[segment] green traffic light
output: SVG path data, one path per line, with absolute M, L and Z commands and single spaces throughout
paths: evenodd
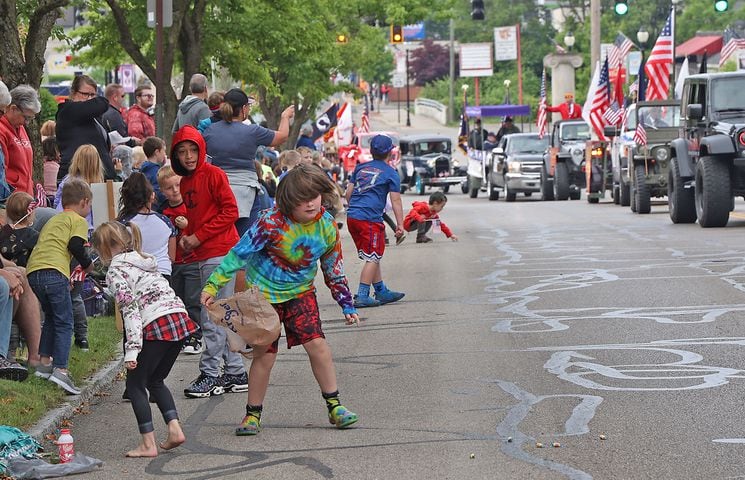
M 716 12 L 724 12 L 728 10 L 729 4 L 728 0 L 716 0 L 714 3 L 714 7 Z
M 614 6 L 614 10 L 617 15 L 624 15 L 628 13 L 628 9 L 629 9 L 628 5 L 626 1 L 617 1 Z

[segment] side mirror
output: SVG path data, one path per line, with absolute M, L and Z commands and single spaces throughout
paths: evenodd
M 688 119 L 695 120 L 701 120 L 703 117 L 703 108 L 701 104 L 689 104 L 687 107 L 687 115 Z
M 504 155 L 504 149 L 501 147 L 495 147 L 492 151 L 494 154 L 499 155 Z
M 612 138 L 618 135 L 618 130 L 616 126 L 614 125 L 605 125 L 603 129 L 603 133 L 605 137 Z

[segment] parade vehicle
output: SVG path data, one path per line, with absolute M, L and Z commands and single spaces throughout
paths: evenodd
M 615 203 L 631 207 L 632 212 L 646 214 L 651 212 L 651 198 L 667 197 L 668 191 L 668 176 L 670 160 L 670 143 L 679 136 L 680 103 L 672 100 L 659 100 L 661 101 L 639 102 L 627 112 L 627 122 L 618 130 L 612 126 L 606 127 L 604 132 L 607 137 L 612 137 L 612 152 L 614 172 L 614 199 Z M 646 145 L 639 145 L 634 139 L 634 134 L 640 123 L 645 129 Z
M 587 201 L 592 204 L 599 203 L 600 198 L 605 198 L 605 194 L 606 190 L 611 191 L 613 184 L 613 174 L 610 154 L 609 143 L 604 140 L 591 140 L 586 143 L 585 150 L 585 161 L 580 170 L 585 174 L 586 195 Z
M 740 72 L 704 74 L 693 75 L 685 79 L 680 106 L 681 115 L 679 137 L 672 141 L 670 168 L 668 174 L 669 193 L 668 198 L 670 216 L 673 223 L 694 223 L 697 219 L 701 227 L 724 227 L 728 222 L 729 214 L 734 208 L 734 197 L 745 197 L 745 94 L 745 73 Z
M 499 200 L 500 192 L 504 191 L 506 202 L 515 201 L 517 193 L 521 193 L 528 197 L 536 192 L 540 192 L 540 174 L 543 163 L 543 156 L 548 146 L 548 140 L 545 136 L 541 139 L 537 133 L 517 133 L 503 136 L 496 147 L 491 151 L 487 169 L 487 190 L 489 194 L 489 200 Z
M 400 159 L 399 134 L 394 132 L 382 131 L 375 131 L 373 132 L 358 133 L 354 139 L 353 143 L 347 146 L 338 147 L 338 155 L 342 163 L 344 171 L 347 175 L 351 173 L 358 164 L 368 162 L 372 160 L 372 155 L 370 151 L 370 143 L 373 137 L 380 134 L 389 136 L 392 140 L 395 146 L 391 158 L 390 164 L 396 168 Z
M 549 140 L 549 147 L 543 157 L 543 165 L 540 175 L 540 190 L 542 200 L 555 200 L 580 199 L 582 190 L 587 184 L 584 168 L 587 142 L 591 140 L 591 132 L 590 127 L 583 119 L 571 119 L 554 122 Z
M 440 187 L 446 194 L 452 185 L 458 185 L 466 180 L 465 170 L 459 166 L 457 161 L 452 158 L 452 143 L 450 138 L 436 134 L 420 134 L 418 135 L 401 137 L 399 143 L 401 158 L 398 166 L 398 170 L 401 181 L 401 194 L 410 189 L 420 195 L 424 195 L 427 187 Z

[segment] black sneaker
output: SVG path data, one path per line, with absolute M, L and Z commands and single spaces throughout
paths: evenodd
M 87 339 L 75 339 L 75 345 L 83 351 L 89 351 L 89 344 Z
M 184 389 L 184 393 L 187 398 L 206 398 L 215 395 L 222 395 L 225 391 L 223 381 L 223 377 L 213 377 L 200 373 L 199 377 L 188 387 Z
M 225 391 L 234 393 L 247 392 L 248 390 L 248 376 L 246 372 L 239 375 L 233 375 L 225 374 L 221 377 L 224 388 Z
M 28 374 L 28 370 L 19 364 L 15 362 L 10 361 L 3 357 L 0 357 L 0 379 L 4 379 L 16 381 L 23 381 L 27 378 Z

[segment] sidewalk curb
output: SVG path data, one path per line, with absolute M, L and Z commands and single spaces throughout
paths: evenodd
M 39 442 L 43 444 L 46 435 L 52 433 L 57 433 L 57 429 L 64 419 L 73 417 L 76 410 L 84 403 L 88 402 L 97 394 L 106 389 L 115 381 L 116 377 L 123 368 L 123 354 L 119 353 L 116 358 L 104 366 L 101 370 L 97 371 L 89 381 L 83 386 L 81 394 L 77 396 L 71 397 L 71 401 L 67 402 L 56 408 L 48 412 L 31 428 L 26 433 L 34 438 Z

